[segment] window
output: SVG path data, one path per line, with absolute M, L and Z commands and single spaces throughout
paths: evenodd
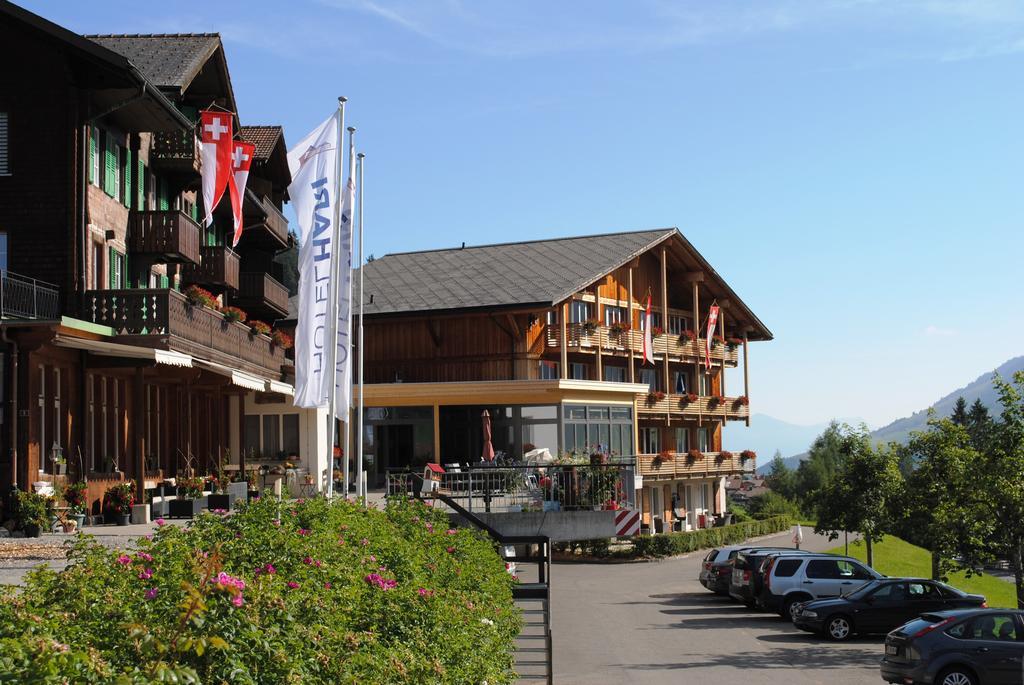
M 941 595 L 935 587 L 925 583 L 916 582 L 907 584 L 907 598 L 914 600 L 937 600 L 941 599 Z
M 702 452 L 710 452 L 710 436 L 708 428 L 702 427 L 698 429 L 698 449 Z
M 99 129 L 95 127 L 90 127 L 89 150 L 89 182 L 96 187 L 102 187 L 102 172 L 100 148 L 101 138 Z
M 831 579 L 837 579 L 841 577 L 839 566 L 837 560 L 831 560 L 819 559 L 809 561 L 806 574 L 808 578 Z
M 603 369 L 604 377 L 604 381 L 609 382 L 626 382 L 626 368 L 617 366 L 605 366 Z
M 582 363 L 570 363 L 570 378 L 577 380 L 587 380 L 588 376 L 587 365 Z
M 549 380 L 559 379 L 558 364 L 557 362 L 543 360 L 539 362 L 539 375 L 540 379 Z
M 1011 614 L 985 614 L 974 618 L 964 636 L 969 639 L 993 641 L 1017 641 L 1018 632 L 1014 618 Z
M 110 289 L 123 289 L 127 287 L 125 268 L 126 266 L 126 255 L 110 248 L 109 275 L 109 285 Z
M 246 414 L 243 421 L 244 433 L 242 448 L 248 458 L 275 459 L 298 455 L 300 443 L 299 415 L 295 413 L 285 414 Z
M 263 428 L 262 439 L 263 452 L 265 456 L 276 456 L 281 449 L 280 444 L 280 415 L 264 415 L 262 423 Z
M 702 396 L 708 396 L 711 390 L 710 377 L 707 373 L 702 373 L 698 370 L 697 374 L 698 378 L 698 394 Z
M 687 373 L 682 371 L 675 371 L 673 374 L 673 391 L 677 394 L 684 394 L 688 392 Z
M 47 445 L 48 451 L 54 445 L 59 447 L 63 447 L 62 433 L 61 406 L 61 369 L 55 367 L 53 370 L 53 389 L 52 398 L 53 426 L 53 437 L 52 444 Z
M 116 143 L 113 136 L 108 132 L 104 132 L 105 147 L 104 152 L 104 164 L 103 187 L 106 194 L 117 200 L 121 200 L 121 175 L 122 153 L 121 146 Z
M 565 405 L 563 410 L 564 422 L 564 438 L 562 449 L 568 452 L 584 452 L 595 448 L 609 452 L 613 455 L 633 454 L 633 439 L 632 406 L 584 405 Z
M 108 454 L 108 410 L 107 379 L 101 376 L 99 385 L 101 406 L 100 417 L 101 422 L 100 437 L 100 452 L 97 456 L 96 467 L 96 471 L 104 471 Z
M 648 386 L 650 392 L 654 392 L 658 390 L 658 375 L 655 369 L 640 369 L 640 383 L 645 384 Z
M 244 438 L 243 449 L 247 456 L 254 458 L 262 456 L 260 448 L 260 415 L 246 415 L 244 418 Z
M 587 302 L 575 300 L 570 305 L 570 323 L 582 323 L 591 318 L 591 304 Z
M 558 323 L 557 318 L 557 312 L 553 310 L 546 311 L 545 321 L 548 326 L 553 326 Z
M 45 471 L 45 453 L 47 449 L 47 417 L 45 392 L 46 386 L 46 377 L 45 368 L 42 364 L 38 366 L 40 383 L 39 390 L 38 399 L 40 426 L 40 457 L 39 470 L 41 473 Z
M 644 454 L 657 454 L 661 451 L 660 442 L 660 430 L 655 427 L 642 427 L 640 430 L 640 452 Z
M 103 275 L 104 267 L 103 259 L 104 249 L 103 244 L 99 242 L 92 242 L 92 268 L 90 276 L 90 288 L 94 290 L 100 290 L 104 281 Z
M 653 328 L 662 328 L 661 321 L 661 313 L 654 311 L 652 306 L 651 319 Z M 645 330 L 646 320 L 646 314 L 640 315 L 640 324 L 641 330 Z
M 282 446 L 286 456 L 294 455 L 298 455 L 299 451 L 299 414 L 286 414 L 282 416 Z
M 8 271 L 8 235 L 6 231 L 0 231 L 0 271 Z
M 629 322 L 629 318 L 627 310 L 625 307 L 610 305 L 604 305 L 604 323 L 607 325 L 619 322 Z
M 688 452 L 689 448 L 688 443 L 688 438 L 689 432 L 686 428 L 678 427 L 675 430 L 675 452 L 682 454 Z
M 10 138 L 9 133 L 9 114 L 5 111 L 0 111 L 0 176 L 10 175 L 9 142 Z
M 802 563 L 802 559 L 780 559 L 775 566 L 775 570 L 774 575 L 777 577 L 793 577 Z
M 86 421 L 85 452 L 86 462 L 92 470 L 97 470 L 96 455 L 96 433 L 95 420 L 96 416 L 95 411 L 95 380 L 93 374 L 87 374 L 86 379 L 86 406 L 87 412 Z
M 670 314 L 669 319 L 668 334 L 681 335 L 683 331 L 687 329 L 688 320 L 684 317 Z
M 147 423 L 146 428 L 146 469 L 157 470 L 162 462 L 162 454 L 163 430 L 162 413 L 163 405 L 161 388 L 154 386 L 145 386 Z

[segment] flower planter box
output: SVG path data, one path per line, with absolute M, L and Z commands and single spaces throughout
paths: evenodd
M 207 508 L 211 510 L 217 510 L 230 511 L 235 500 L 236 496 L 234 492 L 229 491 L 229 492 L 221 494 L 210 494 L 207 498 Z
M 131 521 L 134 524 L 146 524 L 150 523 L 150 504 L 136 504 L 132 506 Z
M 193 518 L 200 513 L 205 503 L 205 498 L 179 498 L 168 501 L 168 517 L 173 518 Z
M 24 529 L 24 533 L 26 538 L 37 538 L 41 537 L 41 527 L 36 524 L 25 524 Z

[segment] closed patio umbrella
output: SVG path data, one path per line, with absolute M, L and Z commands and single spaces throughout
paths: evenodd
M 483 461 L 491 462 L 494 461 L 495 455 L 494 449 L 492 443 L 492 432 L 491 419 L 488 410 L 485 409 L 482 413 L 482 424 L 483 444 L 482 457 Z

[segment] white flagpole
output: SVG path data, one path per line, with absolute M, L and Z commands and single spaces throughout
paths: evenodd
M 365 303 L 363 287 L 364 280 L 363 275 L 365 266 L 363 252 L 363 172 L 365 160 L 365 154 L 360 152 L 357 156 L 358 172 L 358 189 L 359 193 L 358 212 L 359 233 L 358 242 L 359 275 L 358 300 L 360 304 L 358 326 L 358 382 L 359 386 L 357 424 L 358 428 L 357 445 L 357 458 L 361 484 L 362 482 L 363 458 L 364 386 L 364 356 L 363 313 Z M 366 495 L 364 491 L 363 495 L 364 499 Z
M 343 469 L 343 477 L 345 490 L 343 495 L 346 501 L 349 497 L 349 480 L 351 476 L 351 471 L 349 464 L 352 443 L 351 434 L 351 421 L 352 417 L 351 404 L 351 397 L 349 392 L 349 405 L 346 409 L 344 440 Z M 347 193 L 348 178 L 352 178 L 354 161 L 354 135 L 356 128 L 349 126 L 347 130 L 349 134 L 348 159 L 348 175 L 345 181 Z M 352 384 L 350 375 L 345 378 L 347 383 Z M 348 314 L 351 321 L 351 307 Z M 349 339 L 351 342 L 351 330 L 349 330 Z M 348 352 L 351 354 L 351 344 Z
M 339 279 L 340 225 L 340 211 L 342 182 L 341 175 L 343 150 L 339 149 L 336 155 L 336 171 L 337 182 L 332 231 L 330 300 L 328 318 L 330 327 L 328 355 L 330 374 L 327 426 L 328 435 L 327 446 L 327 497 L 330 501 L 333 497 L 333 458 L 336 439 L 335 417 L 337 363 L 336 359 L 338 332 Z M 347 98 L 339 95 L 338 100 L 339 113 L 337 137 L 339 147 L 343 139 L 342 133 L 344 126 L 345 105 Z

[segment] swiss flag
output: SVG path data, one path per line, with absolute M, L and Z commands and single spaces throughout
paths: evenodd
M 650 362 L 653 366 L 654 362 L 653 353 L 653 343 L 651 301 L 651 296 L 649 292 L 648 295 L 644 317 L 643 348 L 643 357 L 644 363 Z
M 203 201 L 206 212 L 204 224 L 208 226 L 213 222 L 213 211 L 232 179 L 231 161 L 233 136 L 233 112 L 205 110 L 201 113 L 201 128 L 200 132 L 201 148 Z
M 232 175 L 230 183 L 232 208 L 234 219 L 234 234 L 232 247 L 236 247 L 240 239 L 243 228 L 243 213 L 242 209 L 247 181 L 255 149 L 255 144 L 249 142 L 233 141 L 233 147 L 231 159 L 232 167 Z

